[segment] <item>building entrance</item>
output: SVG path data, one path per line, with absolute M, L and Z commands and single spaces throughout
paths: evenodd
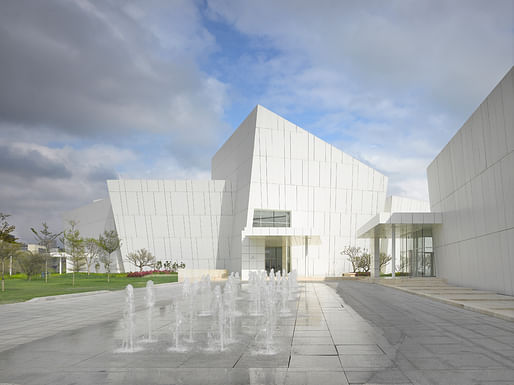
M 272 268 L 275 271 L 282 271 L 283 268 L 282 263 L 282 247 L 265 247 L 265 268 L 268 274 Z
M 401 235 L 400 258 L 400 271 L 409 273 L 410 276 L 418 277 L 435 276 L 434 259 L 432 240 L 432 233 L 431 229 L 421 228 L 422 229 Z

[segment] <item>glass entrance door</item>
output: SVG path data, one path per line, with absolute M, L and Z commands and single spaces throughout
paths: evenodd
M 410 276 L 418 277 L 435 276 L 434 257 L 432 241 L 432 234 L 431 229 L 420 228 L 422 229 L 416 231 L 402 234 L 402 238 L 400 252 L 401 272 L 408 272 Z
M 265 268 L 268 274 L 272 268 L 275 272 L 282 271 L 282 247 L 265 247 Z

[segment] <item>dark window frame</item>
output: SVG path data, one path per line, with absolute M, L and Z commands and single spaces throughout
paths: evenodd
M 282 210 L 275 210 L 255 209 L 253 217 L 253 227 L 291 227 L 291 212 Z

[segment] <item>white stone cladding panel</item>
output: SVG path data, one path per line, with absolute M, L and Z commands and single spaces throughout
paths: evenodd
M 514 248 L 511 241 L 514 228 L 514 150 L 513 142 L 514 134 L 513 118 L 514 104 L 514 71 L 512 67 L 507 74 L 465 123 L 427 169 L 431 210 L 442 212 L 443 222 L 442 230 L 434 234 L 437 274 L 455 284 L 514 295 Z
M 121 250 L 126 270 L 134 270 L 135 266 L 130 266 L 126 260 L 127 254 L 142 248 L 149 250 L 159 260 L 184 261 L 188 267 L 198 268 L 204 265 L 214 269 L 225 261 L 229 251 L 224 248 L 219 248 L 218 243 L 227 244 L 231 234 L 221 232 L 219 227 L 222 223 L 222 207 L 225 203 L 232 207 L 232 195 L 230 190 L 220 191 L 225 189 L 218 181 L 166 181 L 162 180 L 146 181 L 123 180 L 118 183 L 107 184 L 114 189 L 109 192 L 112 196 L 116 225 L 122 244 Z M 228 253 L 221 256 L 220 252 Z M 122 190 L 127 187 L 130 191 Z
M 322 243 L 309 245 L 307 258 L 301 245 L 291 246 L 292 264 L 298 267 L 300 275 L 319 276 L 339 275 L 350 268 L 339 252 L 348 244 L 357 244 L 369 247 L 368 242 L 356 239 L 356 230 L 359 224 L 383 209 L 387 184 L 387 178 L 375 170 L 277 115 L 259 106 L 257 112 L 255 136 L 256 147 L 253 153 L 252 171 L 247 223 L 251 227 L 254 209 L 269 209 L 286 210 L 291 212 L 291 227 L 296 228 L 311 229 L 313 234 L 317 234 Z M 248 260 L 251 268 L 256 263 L 246 257 L 242 261 Z M 296 127 L 288 131 L 284 127 Z

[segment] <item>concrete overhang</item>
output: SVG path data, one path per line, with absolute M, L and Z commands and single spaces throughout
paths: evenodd
M 253 238 L 270 238 L 275 237 L 288 238 L 291 242 L 291 244 L 299 245 L 305 243 L 305 238 L 307 237 L 309 244 L 314 245 L 321 243 L 320 234 L 319 232 L 313 231 L 313 229 L 307 228 L 279 227 L 246 227 L 242 232 L 242 240 L 246 237 Z
M 431 229 L 435 226 L 442 225 L 442 213 L 422 212 L 417 213 L 413 212 L 404 213 L 398 212 L 394 213 L 380 213 L 375 216 L 357 230 L 357 238 L 367 238 L 371 239 L 376 238 L 391 238 L 393 226 L 397 235 L 408 233 L 423 229 Z

